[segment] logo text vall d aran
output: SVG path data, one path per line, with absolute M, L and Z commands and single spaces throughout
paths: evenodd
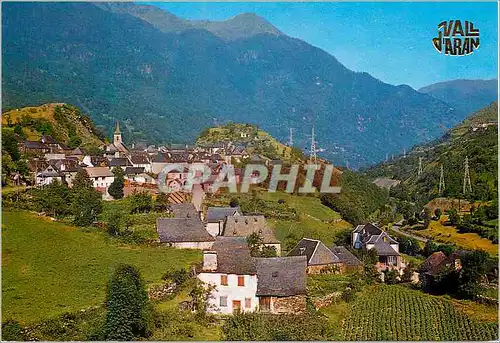
M 470 21 L 452 20 L 444 21 L 438 24 L 438 36 L 432 40 L 434 46 L 439 53 L 444 53 L 444 55 L 461 56 L 472 54 L 475 49 L 479 48 L 480 43 L 479 32 L 479 28 L 474 28 L 474 24 Z

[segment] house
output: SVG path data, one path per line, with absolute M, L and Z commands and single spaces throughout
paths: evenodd
M 131 161 L 133 167 L 139 168 L 143 168 L 145 172 L 151 172 L 152 170 L 151 164 L 147 156 L 147 154 L 135 154 L 130 157 L 130 161 Z
M 130 162 L 128 158 L 122 157 L 116 157 L 109 160 L 108 166 L 112 169 L 115 167 L 120 167 L 124 170 L 128 167 L 132 167 L 132 163 Z
M 169 207 L 170 210 L 173 214 L 175 218 L 196 218 L 200 221 L 200 215 L 193 204 L 191 203 L 178 203 L 176 204 L 170 204 Z
M 305 256 L 307 263 L 307 272 L 310 274 L 318 274 L 336 270 L 340 271 L 341 267 L 341 262 L 339 258 L 319 240 L 304 238 L 288 253 L 288 256 Z
M 206 217 L 206 229 L 212 236 L 216 236 L 221 235 L 223 230 L 225 221 L 228 216 L 237 216 L 243 214 L 239 207 L 208 207 Z
M 256 258 L 257 278 L 257 290 L 256 295 L 259 300 L 259 311 L 277 314 L 286 313 L 300 313 L 306 310 L 307 256 L 288 256 L 286 257 L 262 258 Z
M 157 174 L 159 174 L 169 163 L 168 158 L 165 153 L 158 153 L 155 155 L 153 155 L 151 162 L 151 169 L 152 173 Z
M 376 265 L 377 270 L 381 271 L 387 269 L 396 269 L 401 271 L 405 267 L 404 262 L 399 252 L 399 243 L 388 235 L 387 233 L 373 224 L 369 223 L 364 225 L 359 225 L 353 230 L 351 235 L 353 248 L 357 249 L 364 248 L 368 250 L 373 249 L 377 250 L 377 255 L 379 259 Z
M 387 178 L 378 178 L 373 181 L 373 183 L 376 185 L 381 188 L 389 189 L 392 187 L 394 187 L 400 184 L 401 181 Z
M 229 237 L 217 236 L 210 250 L 204 251 L 203 261 L 203 265 L 197 276 L 200 280 L 214 287 L 210 296 L 209 301 L 208 311 L 212 313 L 230 314 L 236 311 L 249 312 L 256 311 L 258 307 L 257 288 L 257 271 L 255 259 L 251 257 L 250 252 L 245 238 L 241 237 Z
M 159 241 L 171 247 L 182 249 L 210 249 L 212 246 L 215 240 L 205 229 L 203 224 L 199 218 L 157 218 L 156 223 L 157 232 L 159 236 Z
M 329 249 L 339 258 L 341 265 L 341 272 L 350 271 L 357 269 L 362 268 L 363 264 L 354 254 L 352 254 L 349 250 L 343 246 L 334 246 Z
M 442 252 L 440 251 L 435 252 L 428 257 L 421 266 L 419 271 L 420 273 L 420 279 L 427 287 L 431 287 L 436 277 L 444 273 L 448 273 L 454 271 L 459 271 L 462 267 L 461 262 L 461 258 L 468 253 L 462 250 L 458 250 L 447 256 Z
M 257 233 L 262 239 L 264 246 L 273 246 L 276 250 L 278 257 L 281 253 L 281 246 L 280 241 L 276 238 L 272 229 L 267 224 L 265 217 L 261 215 L 246 216 L 239 215 L 235 216 L 229 216 L 227 217 L 224 225 L 223 236 L 230 237 L 247 237 L 253 233 Z
M 94 188 L 101 190 L 106 190 L 111 184 L 114 180 L 114 175 L 109 168 L 105 167 L 88 167 L 84 168 L 87 172 L 90 178 L 93 182 Z
M 39 171 L 36 175 L 36 179 L 35 181 L 37 186 L 43 186 L 48 185 L 55 181 L 56 180 L 60 182 L 62 182 L 62 176 L 59 171 L 56 167 L 52 165 L 48 165 L 45 169 L 40 172 Z
M 20 150 L 24 153 L 37 153 L 35 154 L 44 153 L 49 153 L 51 150 L 49 146 L 41 142 L 37 141 L 31 141 L 27 140 L 21 145 Z

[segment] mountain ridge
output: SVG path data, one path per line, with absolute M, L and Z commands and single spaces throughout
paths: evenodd
M 125 141 L 149 140 L 153 143 L 180 142 L 193 142 L 203 128 L 230 122 L 246 122 L 258 125 L 282 142 L 288 140 L 289 128 L 294 128 L 295 144 L 303 149 L 309 147 L 311 129 L 315 126 L 317 146 L 322 149 L 321 155 L 340 165 L 348 162 L 354 168 L 382 160 L 388 152 L 395 154 L 418 143 L 432 140 L 464 118 L 465 114 L 454 110 L 447 104 L 427 94 L 420 93 L 407 86 L 393 86 L 374 78 L 370 75 L 349 70 L 330 54 L 299 39 L 280 34 L 261 33 L 245 38 L 227 41 L 204 29 L 189 29 L 178 32 L 163 32 L 150 23 L 130 14 L 107 10 L 98 5 L 83 3 L 9 3 L 4 6 L 3 106 L 18 107 L 55 101 L 71 103 L 89 112 L 97 124 L 111 132 L 115 118 L 121 122 Z M 126 4 L 138 11 L 135 4 Z

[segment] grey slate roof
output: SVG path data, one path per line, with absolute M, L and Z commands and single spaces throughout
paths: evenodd
M 261 215 L 257 215 L 255 216 L 229 216 L 226 218 L 225 227 L 223 232 L 223 236 L 230 237 L 246 237 L 253 233 L 258 233 L 261 237 L 263 239 L 263 243 L 280 243 L 278 239 L 275 237 L 274 233 L 270 227 L 268 227 L 265 217 Z
M 307 277 L 306 273 L 307 263 L 307 256 L 288 256 L 286 257 L 264 258 L 256 258 L 257 274 L 257 296 L 277 296 L 281 297 L 286 296 L 302 295 L 306 294 Z
M 307 263 L 309 266 L 314 265 L 324 265 L 336 263 L 340 262 L 339 258 L 328 249 L 321 241 L 312 239 L 304 238 L 297 245 L 297 246 L 288 253 L 288 256 L 307 256 Z
M 398 185 L 402 181 L 386 178 L 378 178 L 372 182 L 380 188 L 383 188 L 390 189 L 390 188 Z
M 129 158 L 114 158 L 109 161 L 109 165 L 110 167 L 121 166 L 119 167 L 126 166 L 132 166 L 132 165 L 128 159 Z
M 159 237 L 161 243 L 166 243 L 173 242 L 171 243 L 188 242 L 208 242 L 216 240 L 205 230 L 204 224 L 199 219 L 191 218 L 158 218 L 156 222 L 157 230 Z
M 199 216 L 198 212 L 195 207 L 192 203 L 181 203 L 177 204 L 170 204 L 169 207 L 172 212 L 173 213 L 175 218 L 198 218 L 199 220 Z
M 329 249 L 339 258 L 340 262 L 346 266 L 358 266 L 362 264 L 360 260 L 347 249 L 343 246 L 334 246 Z
M 383 242 L 377 242 L 372 249 L 376 249 L 378 257 L 379 256 L 399 256 L 400 254 L 393 249 L 390 245 L 389 243 Z
M 216 222 L 223 221 L 227 218 L 226 217 L 235 215 L 236 212 L 240 215 L 242 215 L 243 214 L 239 206 L 235 207 L 208 207 L 207 211 L 206 220 L 208 222 Z
M 247 244 L 246 238 L 242 237 L 227 237 L 217 236 L 211 250 L 217 252 L 217 270 L 213 272 L 219 273 L 245 275 L 255 275 L 257 272 L 255 260 L 250 254 L 250 251 Z
M 130 158 L 131 162 L 134 164 L 149 164 L 149 161 L 145 155 L 132 155 Z
M 144 172 L 144 167 L 126 167 L 124 173 L 125 175 L 129 175 L 140 174 Z

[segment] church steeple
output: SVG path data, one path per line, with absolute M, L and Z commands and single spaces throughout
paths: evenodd
M 118 120 L 116 120 L 115 127 L 114 135 L 114 139 L 113 141 L 115 145 L 119 143 L 122 143 L 122 138 L 119 126 L 119 124 Z

